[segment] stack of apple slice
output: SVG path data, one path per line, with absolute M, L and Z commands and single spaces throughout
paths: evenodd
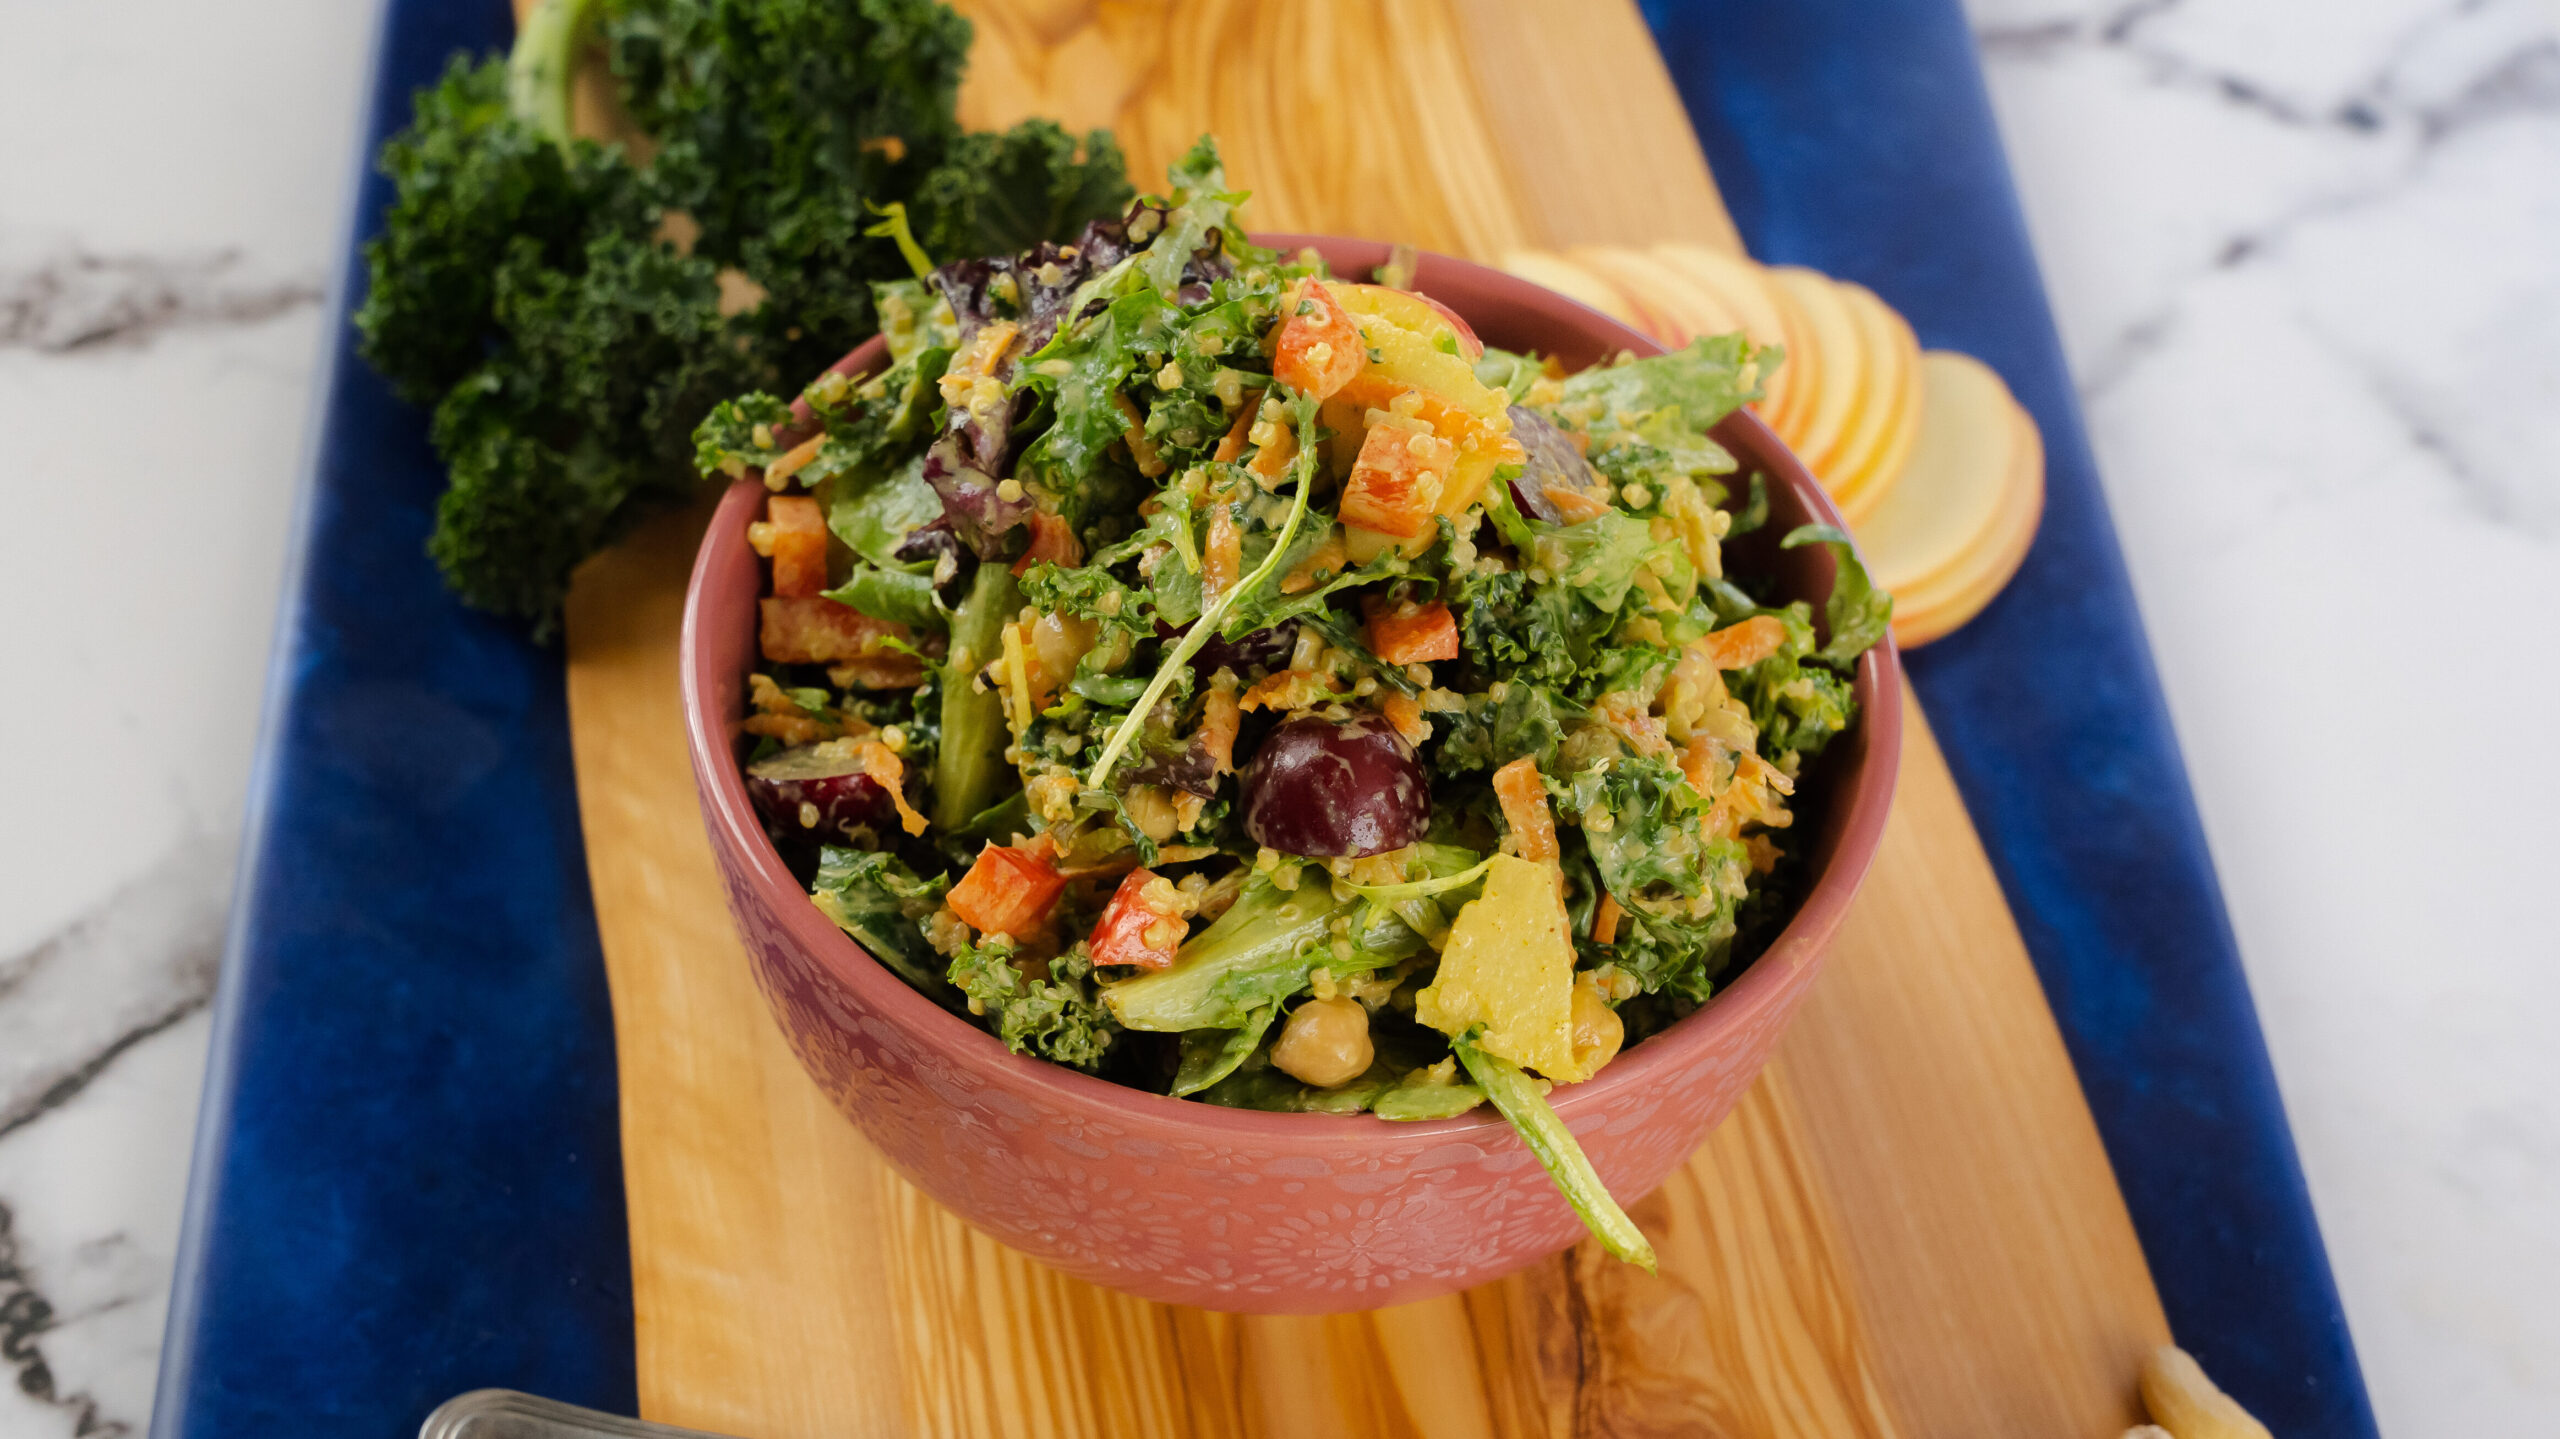
M 1742 331 L 1756 343 L 1783 347 L 1786 362 L 1765 381 L 1757 412 L 1824 485 L 1854 530 L 1875 581 L 1896 596 L 1894 633 L 1906 648 L 1938 639 L 1978 614 L 2015 573 L 2035 532 L 2043 498 L 2043 455 L 2037 427 L 1993 371 L 1961 353 L 1920 350 L 1910 325 L 1870 290 L 1799 267 L 1772 267 L 1694 243 L 1645 248 L 1589 246 L 1563 253 L 1519 251 L 1504 258 L 1504 268 L 1619 319 L 1672 347 L 1701 336 Z

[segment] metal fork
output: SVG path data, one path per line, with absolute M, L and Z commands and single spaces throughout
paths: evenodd
M 491 1388 L 467 1392 L 442 1404 L 425 1420 L 419 1439 L 725 1439 L 709 1432 L 649 1422 L 596 1411 L 511 1390 Z

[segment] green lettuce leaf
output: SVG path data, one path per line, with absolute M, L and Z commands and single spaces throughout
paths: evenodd
M 1242 1027 L 1230 1030 L 1212 1028 L 1186 1032 L 1182 1035 L 1178 1072 L 1168 1093 L 1180 1098 L 1211 1087 L 1235 1072 L 1260 1046 L 1280 1012 L 1276 1003 L 1258 1008 L 1250 1014 Z
M 1771 352 L 1753 347 L 1742 334 L 1695 338 L 1688 347 L 1664 355 L 1588 369 L 1566 378 L 1557 411 L 1593 437 L 1595 449 L 1623 429 L 1643 430 L 1646 420 L 1676 412 L 1680 426 L 1699 437 L 1737 407 L 1762 397 L 1752 365 Z
M 1536 555 L 1561 583 L 1580 589 L 1597 609 L 1613 612 L 1621 609 L 1637 572 L 1663 545 L 1653 539 L 1646 519 L 1614 510 L 1585 522 L 1566 526 L 1538 526 Z
M 940 606 L 930 577 L 924 568 L 890 568 L 859 561 L 851 569 L 844 584 L 823 592 L 825 597 L 873 617 L 893 621 L 924 630 L 941 630 L 948 624 L 948 615 Z
M 1849 535 L 1832 525 L 1808 524 L 1791 531 L 1781 542 L 1783 548 L 1791 549 L 1817 542 L 1829 547 L 1838 566 L 1833 589 L 1825 605 L 1825 618 L 1830 637 L 1815 658 L 1843 671 L 1888 632 L 1892 613 L 1892 596 L 1874 586 Z
M 923 938 L 919 921 L 934 911 L 948 887 L 947 878 L 921 879 L 901 860 L 890 854 L 830 846 L 823 849 L 812 895 L 814 905 L 865 949 L 916 988 L 929 995 L 948 995 L 941 958 Z

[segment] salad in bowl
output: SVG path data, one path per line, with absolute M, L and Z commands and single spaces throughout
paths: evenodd
M 1484 344 L 1461 315 L 1415 288 L 1409 251 L 1362 276 L 1333 273 L 1315 250 L 1257 245 L 1206 141 L 1172 169 L 1170 188 L 1061 246 L 939 265 L 904 241 L 918 278 L 880 287 L 884 363 L 828 372 L 793 402 L 759 392 L 721 404 L 696 434 L 703 470 L 764 487 L 747 539 L 765 568 L 737 759 L 765 833 L 819 912 L 914 990 L 1023 1055 L 1196 1104 L 1413 1122 L 1498 1111 L 1614 1254 L 1646 1264 L 1652 1255 L 1549 1102 L 1709 1003 L 1787 923 L 1813 867 L 1795 822 L 1814 760 L 1860 720 L 1852 673 L 1890 618 L 1840 531 L 1815 523 L 1753 541 L 1761 553 L 1827 546 L 1833 585 L 1821 608 L 1725 561 L 1728 543 L 1769 526 L 1770 488 L 1711 435 L 1780 358 L 1737 335 L 1580 369 Z

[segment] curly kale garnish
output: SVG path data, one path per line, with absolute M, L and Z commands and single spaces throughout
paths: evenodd
M 1099 1067 L 1119 1029 L 1100 1004 L 1092 979 L 1093 964 L 1081 945 L 1045 962 L 1022 963 L 1010 945 L 994 938 L 962 949 L 951 959 L 947 978 L 964 993 L 971 1012 L 982 1017 L 1010 1049 L 1089 1071 Z
M 1071 235 L 1091 217 L 1116 213 L 1129 197 L 1121 151 L 1108 131 L 1093 131 L 1079 139 L 1052 122 L 1035 118 L 1002 133 L 970 133 L 957 138 L 943 162 L 919 185 L 914 206 L 925 217 L 918 238 L 928 253 L 944 257 L 1010 254 Z
M 953 110 L 969 25 L 934 0 L 547 0 L 527 22 L 511 58 L 457 61 L 381 153 L 396 193 L 379 236 L 368 244 L 369 291 L 356 316 L 361 352 L 406 400 L 437 408 L 434 438 L 451 474 L 430 549 L 455 590 L 471 604 L 554 628 L 571 569 L 656 503 L 692 492 L 695 424 L 720 396 L 791 383 L 816 372 L 874 327 L 872 284 L 911 273 L 894 240 L 870 233 L 873 207 L 905 203 L 920 234 L 946 257 L 1065 237 L 1126 201 L 1120 154 L 1105 133 L 1076 140 L 1042 121 L 990 136 L 964 132 Z M 567 133 L 571 64 L 598 14 L 623 105 L 653 139 L 654 160 Z

